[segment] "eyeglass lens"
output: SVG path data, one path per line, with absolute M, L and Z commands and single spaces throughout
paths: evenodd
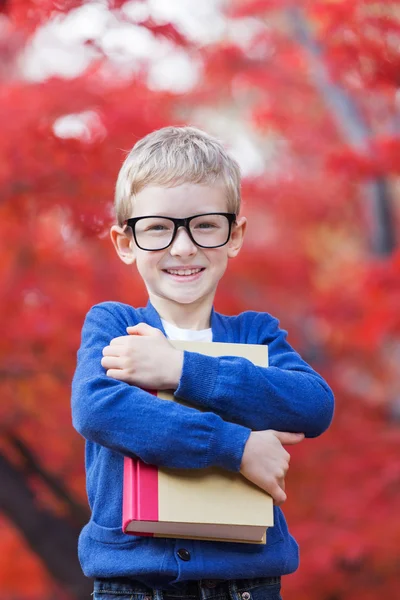
M 141 248 L 149 250 L 155 250 L 164 248 L 170 244 L 174 233 L 174 222 L 168 218 L 160 217 L 146 217 L 136 222 L 135 227 L 135 234 L 137 243 Z M 191 220 L 189 226 L 190 232 L 196 244 L 205 247 L 213 247 L 225 244 L 228 240 L 230 227 L 227 217 L 222 215 L 202 215 Z

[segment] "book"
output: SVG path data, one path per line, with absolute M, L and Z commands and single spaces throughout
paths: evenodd
M 273 526 L 273 502 L 271 496 L 238 473 L 227 471 L 217 467 L 211 467 L 204 469 L 171 469 L 147 464 L 137 458 L 124 457 L 123 510 L 123 531 L 127 534 L 150 536 L 226 541 L 241 543 L 266 544 L 266 528 Z M 258 366 L 268 366 L 268 347 L 263 345 L 208 342 L 194 342 L 170 340 L 175 348 L 215 356 L 238 356 L 246 358 Z M 154 391 L 155 395 L 166 400 L 186 404 L 167 391 Z

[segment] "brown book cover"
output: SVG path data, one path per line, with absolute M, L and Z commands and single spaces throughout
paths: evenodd
M 273 526 L 273 502 L 270 496 L 238 473 L 234 473 L 215 467 L 204 469 L 169 469 L 146 464 L 140 460 L 125 457 L 124 463 L 123 514 L 123 531 L 128 534 L 162 537 L 172 537 L 262 544 L 266 544 L 266 528 Z M 214 356 L 238 356 L 243 357 L 260 366 L 268 366 L 268 348 L 264 345 L 177 341 L 169 340 L 176 348 Z M 166 391 L 158 391 L 157 396 L 168 401 L 182 402 Z

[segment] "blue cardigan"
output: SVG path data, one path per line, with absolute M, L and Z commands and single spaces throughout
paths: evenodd
M 231 471 L 239 471 L 245 444 L 252 430 L 271 429 L 304 433 L 308 437 L 315 437 L 328 428 L 333 414 L 333 395 L 327 384 L 286 342 L 286 331 L 279 329 L 279 322 L 268 314 L 248 311 L 236 316 L 225 316 L 212 310 L 211 321 L 213 340 L 219 342 L 268 344 L 269 348 L 269 368 L 256 367 L 246 359 L 235 357 L 211 357 L 185 351 L 182 375 L 175 395 L 206 411 L 162 400 L 136 387 L 107 377 L 101 364 L 102 350 L 114 337 L 126 335 L 126 326 L 143 322 L 164 331 L 159 315 L 150 302 L 143 309 L 115 302 L 105 302 L 91 308 L 84 323 L 76 370 L 72 385 L 72 413 L 74 426 L 86 440 L 87 493 L 91 510 L 91 520 L 82 530 L 79 540 L 79 556 L 84 573 L 91 578 L 132 577 L 152 587 L 166 587 L 185 580 L 251 578 L 283 575 L 295 571 L 298 565 L 298 545 L 289 532 L 281 508 L 274 507 L 275 526 L 268 531 L 268 543 L 264 546 L 245 544 L 142 537 L 125 535 L 121 529 L 122 483 L 123 455 L 138 456 L 147 463 L 174 468 L 200 468 L 216 465 Z M 187 551 L 184 561 L 176 551 L 183 548 Z

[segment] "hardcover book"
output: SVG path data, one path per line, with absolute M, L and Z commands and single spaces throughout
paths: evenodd
M 171 469 L 149 465 L 138 459 L 124 457 L 123 515 L 123 531 L 128 534 L 149 536 L 198 539 L 260 544 L 266 544 L 266 530 L 273 525 L 273 501 L 269 495 L 238 473 L 234 473 L 215 467 L 204 469 Z M 169 340 L 176 348 L 213 356 L 238 356 L 246 358 L 258 366 L 268 367 L 268 347 L 263 345 L 219 343 L 215 342 L 193 342 Z M 153 392 L 167 401 L 183 402 L 166 391 Z

